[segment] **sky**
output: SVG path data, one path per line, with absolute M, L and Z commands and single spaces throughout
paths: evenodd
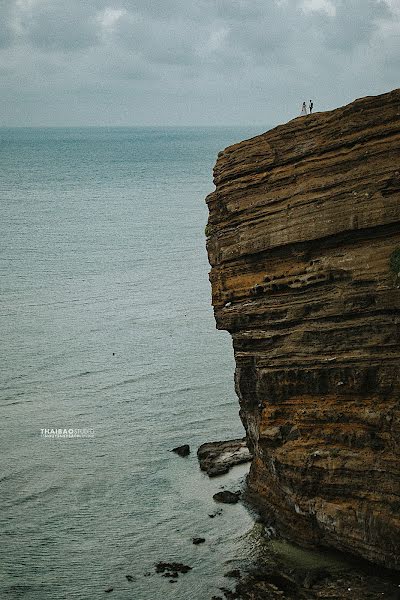
M 400 0 L 0 0 L 0 126 L 163 125 L 250 125 L 271 126 L 299 115 L 302 101 L 314 100 L 314 111 L 331 109 L 363 96 L 383 93 L 399 86 L 400 64 Z

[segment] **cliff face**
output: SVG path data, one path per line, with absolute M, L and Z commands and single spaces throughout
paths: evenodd
M 217 327 L 232 333 L 236 364 L 235 383 L 250 448 L 254 455 L 248 484 L 263 512 L 274 520 L 284 534 L 300 543 L 331 546 L 400 570 L 400 281 L 395 277 L 400 268 L 400 89 L 381 96 L 364 98 L 337 110 L 295 119 L 264 134 L 230 147 L 220 153 L 214 171 L 215 192 L 208 196 L 209 216 L 207 245 L 211 270 L 212 297 Z

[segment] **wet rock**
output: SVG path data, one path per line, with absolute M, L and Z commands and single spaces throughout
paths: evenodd
M 224 574 L 224 577 L 230 578 L 234 578 L 238 579 L 241 578 L 241 573 L 239 569 L 234 569 Z
M 235 592 L 240 600 L 291 600 L 339 599 L 350 598 L 354 600 L 376 600 L 380 598 L 388 598 L 388 600 L 396 600 L 396 583 L 388 573 L 379 576 L 363 571 L 348 570 L 344 568 L 338 571 L 337 567 L 331 571 L 325 568 L 319 568 L 310 570 L 302 569 L 297 569 L 293 572 L 289 566 L 280 561 L 275 566 L 268 564 L 256 564 L 250 573 L 246 574 L 236 585 Z
M 205 538 L 199 537 L 194 537 L 192 541 L 194 545 L 198 545 L 203 543 L 205 542 Z
M 137 578 L 133 576 L 128 574 L 128 575 L 125 576 L 128 581 L 131 582 L 136 581 L 137 579 Z
M 311 589 L 314 585 L 323 580 L 329 577 L 329 572 L 325 569 L 316 569 L 308 572 L 305 576 L 303 582 L 303 587 L 307 589 Z
M 218 492 L 215 494 L 213 496 L 214 501 L 222 503 L 230 504 L 234 504 L 238 502 L 240 498 L 240 492 L 232 492 L 228 490 L 223 490 L 225 491 Z
M 246 444 L 246 438 L 206 443 L 199 447 L 197 454 L 201 470 L 206 471 L 210 478 L 227 473 L 232 466 L 250 461 L 252 456 Z
M 114 588 L 112 587 L 110 587 L 104 590 L 106 592 L 104 593 L 109 593 L 113 591 Z
M 178 573 L 186 573 L 193 568 L 182 563 L 174 562 L 169 563 L 167 562 L 158 562 L 155 566 L 156 573 L 168 573 L 167 577 L 178 577 Z
M 186 445 L 179 446 L 172 449 L 172 451 L 182 457 L 185 457 L 189 455 L 190 453 L 190 447 L 188 444 L 184 444 Z
M 284 598 L 289 600 L 304 600 L 308 597 L 304 595 L 300 587 L 293 580 L 283 573 L 274 570 L 266 572 L 262 570 L 248 575 L 238 583 L 235 589 L 238 598 L 242 600 L 263 600 L 268 598 L 268 600 L 280 600 Z
M 226 600 L 234 600 L 239 599 L 239 598 L 238 594 L 234 591 L 228 590 L 230 589 L 223 587 L 218 588 L 224 593 L 224 598 L 225 596 Z

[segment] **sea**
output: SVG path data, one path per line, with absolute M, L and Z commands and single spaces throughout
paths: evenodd
M 233 384 L 234 362 L 230 335 L 216 330 L 212 309 L 204 231 L 207 220 L 206 195 L 213 190 L 212 170 L 218 151 L 231 144 L 262 132 L 261 128 L 122 127 L 85 128 L 0 128 L 0 290 L 1 380 L 0 497 L 0 598 L 33 600 L 113 598 L 123 600 L 202 600 L 221 595 L 218 588 L 231 585 L 224 574 L 252 552 L 257 543 L 253 516 L 241 504 L 218 507 L 211 496 L 222 488 L 236 490 L 242 485 L 249 465 L 236 467 L 225 477 L 209 479 L 199 468 L 195 452 L 201 443 L 244 436 Z M 193 568 L 173 582 L 154 571 L 156 562 L 178 561 Z M 178 457 L 170 449 L 188 443 L 192 451 L 187 458 Z M 192 543 L 193 536 L 207 540 L 198 547 Z

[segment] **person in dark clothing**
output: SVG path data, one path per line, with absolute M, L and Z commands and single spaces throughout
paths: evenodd
M 311 115 L 313 108 L 313 104 L 312 100 L 310 100 L 309 108 L 309 112 Z

